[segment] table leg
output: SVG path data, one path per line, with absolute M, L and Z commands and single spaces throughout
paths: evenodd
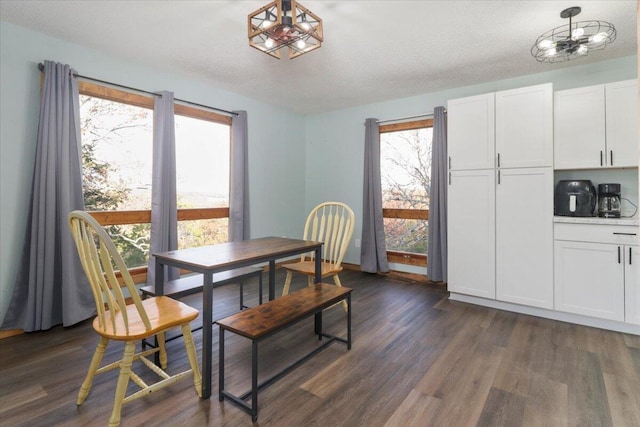
M 269 261 L 269 299 L 270 301 L 274 299 L 275 297 L 275 259 Z
M 315 334 L 318 335 L 318 339 L 321 340 L 322 338 L 322 310 L 314 315 L 314 326 Z
M 212 286 L 213 273 L 207 272 L 203 274 L 203 294 L 202 347 L 202 375 L 203 379 L 202 388 L 202 397 L 206 399 L 210 398 L 211 394 L 212 366 L 212 326 L 213 296 Z
M 224 361 L 224 330 L 220 325 L 219 332 L 219 394 L 218 398 L 221 403 L 224 399 L 223 391 L 224 389 L 224 366 L 225 368 Z
M 155 278 L 154 289 L 156 295 L 164 295 L 164 276 L 165 266 L 161 262 L 156 259 L 155 262 Z M 160 355 L 158 351 L 154 355 L 154 363 L 158 366 L 160 366 L 160 361 L 159 359 Z M 154 336 L 154 347 L 157 349 L 159 345 L 158 341 L 157 336 Z
M 322 254 L 321 252 L 322 248 L 320 245 L 315 251 L 315 278 L 314 283 L 320 283 L 321 281 L 321 258 Z
M 351 349 L 352 335 L 352 328 L 351 307 L 351 294 L 350 292 L 347 296 L 347 349 L 349 350 Z
M 252 405 L 251 403 L 252 420 L 254 423 L 257 419 L 258 411 L 258 340 L 252 340 L 252 389 L 251 393 Z

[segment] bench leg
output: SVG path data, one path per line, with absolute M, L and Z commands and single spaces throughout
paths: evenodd
M 259 304 L 262 304 L 263 300 L 263 286 L 262 273 L 261 271 L 258 277 L 259 283 L 259 289 L 258 287 L 259 293 Z
M 352 333 L 351 328 L 352 330 L 351 308 L 351 294 L 350 292 L 347 296 L 346 304 L 347 310 L 347 349 L 349 350 L 351 349 L 352 337 Z
M 258 341 L 253 339 L 252 344 L 252 389 L 251 393 L 252 407 L 251 405 L 252 420 L 253 422 L 257 421 L 258 411 Z
M 223 393 L 224 387 L 224 365 L 225 367 L 224 360 L 224 330 L 221 326 L 219 329 L 219 394 L 218 398 L 221 403 L 224 399 Z
M 243 301 L 243 285 L 244 281 L 240 281 L 239 283 L 240 293 L 240 305 L 239 309 L 242 310 L 245 308 Z
M 315 334 L 318 335 L 318 339 L 322 341 L 322 311 L 320 311 L 314 315 L 314 326 Z

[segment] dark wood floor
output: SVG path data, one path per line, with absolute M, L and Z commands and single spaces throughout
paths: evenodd
M 343 284 L 353 288 L 353 321 L 354 343 L 351 351 L 337 341 L 273 385 L 260 392 L 258 426 L 640 426 L 640 337 L 590 328 L 449 301 L 445 289 L 429 285 L 394 281 L 378 276 L 348 271 L 341 276 Z M 89 322 L 74 327 L 12 337 L 0 341 L 0 426 L 107 425 L 116 381 L 115 372 L 98 375 L 91 393 L 83 405 L 76 408 L 75 399 L 97 340 Z M 190 381 L 184 381 L 124 406 L 122 426 L 251 426 L 251 417 L 228 402 L 219 403 L 215 395 L 209 400 L 198 399 Z M 282 368 L 319 343 L 314 337 L 312 317 L 265 341 L 261 346 L 260 370 L 266 376 Z M 238 394 L 249 388 L 250 348 L 248 340 L 227 335 L 227 385 Z M 238 287 L 231 286 L 214 290 L 214 316 L 221 317 L 237 309 Z M 345 314 L 339 306 L 325 313 L 325 327 L 334 334 L 345 331 Z M 169 371 L 181 369 L 187 362 L 181 340 L 169 342 Z M 117 357 L 123 348 L 111 343 L 105 359 Z M 256 303 L 255 285 L 246 285 L 247 302 Z M 214 351 L 213 391 L 217 391 L 217 351 Z M 305 286 L 303 278 L 294 282 L 293 288 Z M 194 334 L 200 354 L 201 333 Z M 283 282 L 282 272 L 277 274 L 280 290 Z M 188 301 L 197 305 L 198 294 Z M 217 350 L 217 333 L 213 344 Z

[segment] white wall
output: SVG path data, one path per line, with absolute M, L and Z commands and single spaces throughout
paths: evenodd
M 371 104 L 306 117 L 306 178 L 307 210 L 311 209 L 317 202 L 328 198 L 337 199 L 351 206 L 355 213 L 357 219 L 354 237 L 360 238 L 362 230 L 362 186 L 364 143 L 364 122 L 366 118 L 391 119 L 432 112 L 435 106 L 446 106 L 447 100 L 462 97 L 538 84 L 552 82 L 556 90 L 630 79 L 637 77 L 636 55 L 587 65 L 577 65 L 572 67 L 554 70 L 554 64 L 540 64 L 541 72 L 512 79 L 489 82 L 478 85 L 446 90 L 418 95 L 412 97 Z M 345 258 L 345 262 L 359 264 L 359 250 L 352 244 Z M 396 269 L 404 268 L 397 264 Z
M 248 111 L 251 236 L 280 235 L 298 236 L 305 223 L 306 209 L 304 198 L 305 160 L 304 117 L 233 93 L 223 91 L 192 77 L 174 74 L 154 69 L 43 35 L 5 22 L 0 22 L 0 271 L 0 322 L 4 317 L 12 292 L 24 236 L 33 169 L 38 122 L 40 73 L 36 65 L 47 59 L 69 64 L 81 74 L 150 91 L 171 90 L 179 98 L 228 110 L 244 110 Z

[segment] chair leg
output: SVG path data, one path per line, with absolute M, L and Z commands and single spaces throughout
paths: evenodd
M 114 401 L 114 405 L 111 417 L 109 421 L 109 427 L 118 427 L 120 424 L 122 404 L 126 393 L 131 373 L 131 369 L 133 358 L 135 351 L 135 340 L 126 342 L 122 360 L 120 362 L 120 373 L 118 378 Z
M 188 324 L 183 324 L 181 328 L 189 362 L 192 369 L 194 380 L 194 385 L 197 393 L 199 397 L 202 397 L 202 377 L 200 372 L 198 363 L 197 358 L 197 354 L 192 336 L 190 324 L 186 323 Z
M 285 282 L 282 295 L 284 295 L 283 296 L 288 294 L 290 286 L 292 279 L 292 273 L 291 271 L 287 271 L 287 276 L 286 274 Z
M 162 332 L 157 334 L 157 339 L 159 350 L 159 357 L 160 365 L 163 370 L 167 368 L 167 358 L 166 345 L 165 334 L 166 333 Z
M 334 281 L 337 287 L 342 287 L 338 274 L 335 274 L 334 277 Z M 343 299 L 342 303 L 345 314 L 348 310 L 348 307 L 346 301 L 344 300 Z
M 308 275 L 307 277 L 308 287 L 312 287 L 314 285 L 314 281 L 315 277 L 314 275 Z
M 78 396 L 77 401 L 77 405 L 80 405 L 84 402 L 90 391 L 95 374 L 103 358 L 105 351 L 107 345 L 109 341 L 106 337 L 100 337 L 98 344 L 95 350 L 85 379 L 81 386 Z

